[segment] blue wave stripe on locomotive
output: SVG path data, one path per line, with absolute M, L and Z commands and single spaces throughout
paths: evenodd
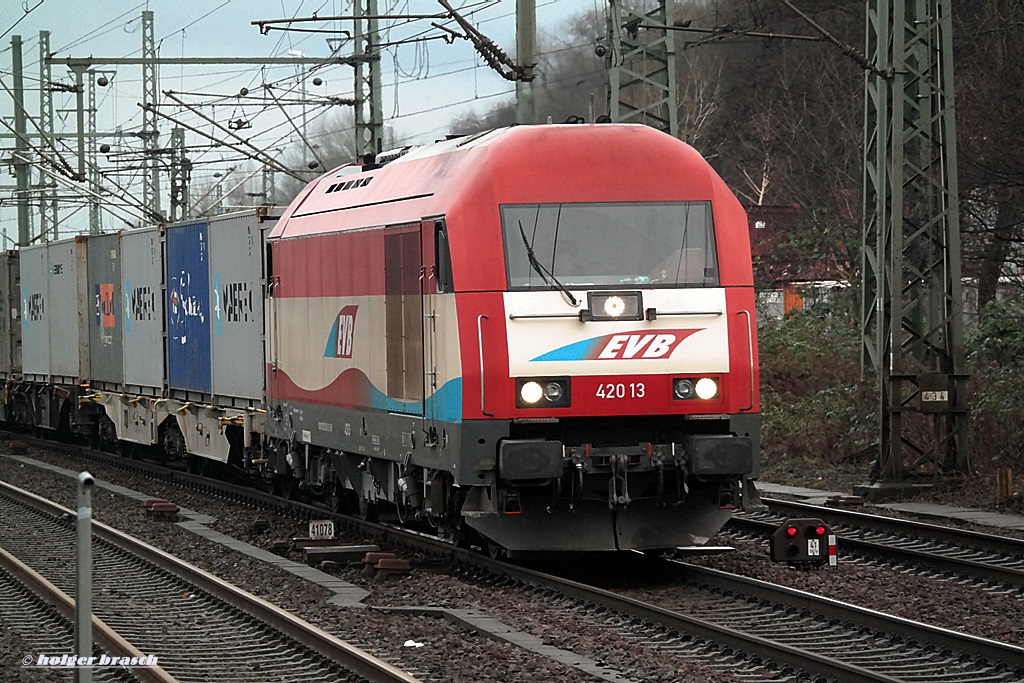
M 592 358 L 602 345 L 603 337 L 595 337 L 570 344 L 553 350 L 531 359 L 530 362 L 565 361 L 570 361 L 583 360 Z
M 456 378 L 447 382 L 430 397 L 423 402 L 423 415 L 437 420 L 452 423 L 462 423 L 462 378 Z M 421 402 L 416 401 L 410 402 L 400 401 L 389 397 L 371 385 L 370 390 L 371 394 L 370 401 L 372 408 L 386 411 L 419 415 Z

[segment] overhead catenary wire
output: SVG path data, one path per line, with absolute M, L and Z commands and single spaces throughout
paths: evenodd
M 39 0 L 32 8 L 25 8 L 23 5 L 23 13 L 4 33 L 0 34 L 0 39 L 6 36 L 36 9 L 42 5 L 45 0 Z
M 220 139 L 197 128 L 181 121 L 161 111 L 151 104 L 138 103 L 138 106 L 152 111 L 160 117 L 189 130 L 203 137 L 228 148 L 253 160 L 266 164 L 299 180 L 304 180 L 297 173 L 281 164 L 231 131 L 222 127 L 217 123 L 196 110 L 192 109 L 196 113 L 221 130 L 256 151 L 249 152 L 225 140 Z M 182 104 L 188 108 L 188 104 Z
M 77 193 L 87 196 L 90 200 L 95 199 L 107 199 L 100 194 L 82 186 L 58 174 L 47 168 L 36 160 L 19 157 L 22 161 L 38 169 L 47 176 L 52 178 L 58 182 L 66 185 Z M 131 222 L 113 212 L 109 207 L 112 206 L 107 202 L 103 202 L 99 205 L 117 218 L 131 226 Z M 139 217 L 148 219 L 148 211 L 136 204 L 132 204 L 130 207 L 140 211 Z
M 298 179 L 302 180 L 302 178 L 296 175 L 289 169 L 267 155 L 265 150 L 260 149 L 247 140 L 241 137 L 233 131 L 224 127 L 211 118 L 207 117 L 200 111 L 174 95 L 172 91 L 165 91 L 164 94 L 182 106 L 188 109 L 210 123 L 217 129 L 250 148 L 257 156 L 254 160 L 260 161 Z M 216 138 L 208 138 L 216 141 Z M 241 150 L 235 150 L 245 154 Z
M 275 97 L 275 102 L 302 142 L 307 148 L 313 156 L 319 166 L 323 167 L 324 165 L 322 160 L 317 153 L 314 147 L 306 137 L 306 133 L 297 126 L 292 118 L 287 111 Z M 264 88 L 273 96 L 273 90 L 269 85 Z
M 190 123 L 196 127 L 201 127 L 210 134 L 202 137 L 210 142 L 208 146 L 203 147 L 195 145 L 189 147 L 193 150 L 203 150 L 199 155 L 202 159 L 189 159 L 195 163 L 211 164 L 220 163 L 224 163 L 222 155 L 219 161 L 214 158 L 218 156 L 217 151 L 219 150 L 233 154 L 237 153 L 243 158 L 253 159 L 253 155 L 244 153 L 249 149 L 245 148 L 239 150 L 235 150 L 230 146 L 223 144 L 224 140 L 235 140 L 238 138 L 230 138 L 226 131 L 213 127 L 213 123 L 208 130 L 203 123 L 198 123 L 204 119 L 198 116 L 194 111 L 187 111 L 184 107 L 179 114 L 172 114 L 172 118 L 175 122 Z M 276 96 L 268 99 L 264 98 L 260 101 L 253 99 L 245 100 L 243 105 L 248 108 L 245 112 L 245 119 L 254 120 L 252 113 L 254 107 L 258 114 L 276 108 L 285 109 L 282 105 L 295 104 L 301 104 L 302 101 L 293 97 L 287 97 L 283 95 L 284 90 L 288 89 L 287 85 L 283 88 L 277 88 L 272 90 L 268 90 L 268 93 Z M 290 126 L 294 131 L 296 122 L 293 114 L 290 120 L 267 129 L 259 126 L 259 132 L 248 140 L 255 148 L 268 156 L 277 152 L 269 152 L 259 149 L 265 145 L 264 141 L 269 132 L 284 126 Z M 328 110 L 327 108 L 331 105 L 355 103 L 356 98 L 337 98 L 326 101 L 319 101 L 312 99 L 306 99 L 313 107 L 323 108 L 318 115 L 322 117 Z M 145 3 L 137 7 L 130 10 L 116 20 L 111 22 L 93 31 L 93 34 L 102 33 L 105 29 L 116 30 L 122 27 L 124 16 L 138 9 L 138 7 L 145 7 Z M 287 173 L 285 169 L 287 162 L 279 162 L 279 166 L 275 166 L 266 159 L 261 157 L 254 160 L 271 168 Z M 121 165 L 117 171 L 108 168 L 100 171 L 104 177 L 133 170 L 132 168 Z M 62 154 L 61 150 L 66 148 L 67 144 L 59 144 L 59 146 L 55 146 L 53 153 L 46 152 L 46 159 L 54 159 Z M 321 135 L 312 135 L 307 133 L 303 138 L 299 143 L 307 146 L 311 144 L 313 140 L 319 139 Z M 487 2 L 475 3 L 475 7 L 482 7 L 488 9 L 499 6 L 498 2 Z M 123 97 L 125 88 L 121 87 L 121 93 L 115 95 L 113 90 L 105 91 L 104 98 Z M 409 44 L 422 39 L 400 39 L 395 41 L 395 46 Z M 330 66 L 329 64 L 313 66 L 306 70 L 306 75 L 313 73 L 320 69 Z M 133 122 L 137 125 L 140 115 L 139 110 L 135 110 L 128 119 L 129 122 Z M 205 17 L 201 17 L 180 29 L 168 34 L 168 36 L 175 35 L 181 30 L 197 23 Z M 288 172 L 288 174 L 302 181 L 309 176 L 305 171 L 299 171 L 300 175 L 296 176 Z M 119 78 L 118 82 L 121 86 L 125 86 L 136 81 L 131 79 Z M 446 74 L 432 74 L 422 73 L 419 78 L 431 78 L 435 77 L 440 78 Z M 486 94 L 479 98 L 480 100 L 498 96 L 502 96 L 508 93 L 502 92 L 493 94 Z M 127 26 L 128 30 L 138 30 L 138 24 L 137 20 L 133 20 Z M 374 57 L 379 56 L 382 52 L 384 46 L 377 44 L 374 49 Z M 244 73 L 244 71 L 225 71 L 224 81 L 231 77 L 230 74 L 240 73 Z M 81 40 L 74 42 L 72 46 L 81 44 L 91 39 L 85 35 Z M 127 145 L 122 145 L 124 149 L 138 148 L 138 144 L 132 143 Z M 224 2 L 217 5 L 213 10 L 221 9 L 229 3 Z M 444 38 L 441 36 L 428 36 L 423 39 L 426 39 L 435 40 Z M 153 150 L 140 150 L 138 154 L 145 155 L 153 152 Z M 301 45 L 301 41 L 297 40 L 291 43 L 292 48 Z M 336 129 L 324 135 L 337 135 L 340 131 Z M 281 81 L 291 81 L 293 77 L 288 75 L 288 77 L 279 79 Z M 482 19 L 484 21 L 495 21 L 495 17 Z M 130 186 L 130 181 L 128 181 L 122 176 L 121 180 Z M 118 126 L 125 126 L 125 121 L 119 121 Z M 476 17 L 471 17 L 474 23 L 479 23 Z M 399 7 L 402 3 L 395 3 L 394 7 Z M 390 26 L 384 29 L 386 31 L 395 27 Z M 456 70 L 448 73 L 458 73 L 460 70 Z M 237 144 L 240 148 L 242 143 L 233 143 L 231 144 Z M 211 113 L 209 118 L 216 118 Z M 279 47 L 283 41 L 278 41 Z M 454 103 L 448 106 L 458 106 Z M 278 118 L 275 112 L 273 118 Z M 395 38 L 402 38 L 399 34 Z M 261 106 L 265 103 L 269 106 Z M 167 111 L 165 108 L 160 111 Z M 157 105 L 162 107 L 167 105 Z M 227 110 L 222 110 L 225 114 Z M 459 10 L 467 9 L 464 7 Z M 255 75 L 258 79 L 259 74 Z M 438 109 L 445 108 L 440 106 Z M 422 41 L 418 44 L 422 45 Z M 284 43 L 286 47 L 288 43 Z M 398 86 L 394 86 L 396 90 Z M 70 47 L 62 49 L 69 49 Z
M 18 101 L 14 94 L 4 81 L 0 78 L 0 85 L 16 105 L 21 106 L 22 111 L 27 121 L 31 122 L 36 131 L 40 136 L 53 150 L 59 162 L 54 165 L 60 172 L 75 180 L 84 180 L 79 175 L 63 157 L 53 144 L 51 137 L 46 135 L 33 116 Z M 33 145 L 29 139 L 22 137 L 14 127 L 8 124 L 6 120 L 0 118 L 0 121 L 13 133 L 20 138 L 34 151 L 41 154 L 38 149 Z

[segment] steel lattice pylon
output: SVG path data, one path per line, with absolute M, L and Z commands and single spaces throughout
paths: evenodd
M 358 58 L 354 63 L 355 73 L 355 97 L 357 101 L 354 110 L 356 145 L 355 153 L 359 157 L 374 155 L 383 151 L 383 120 L 381 98 L 381 75 L 379 39 L 379 20 L 377 0 L 356 0 L 353 4 L 354 14 L 360 18 L 355 21 L 355 46 L 354 56 Z
M 664 28 L 668 24 L 666 0 L 657 0 L 650 11 L 630 8 L 620 0 L 609 0 L 609 33 L 610 49 L 607 54 L 609 77 L 609 112 L 613 122 L 646 124 L 677 137 L 679 132 L 677 82 L 673 34 Z
M 896 480 L 925 463 L 935 463 L 947 471 L 968 471 L 967 411 L 954 105 L 950 0 L 870 0 L 867 17 L 867 56 L 879 70 L 866 76 L 863 275 L 864 285 L 862 304 L 863 364 L 879 371 L 881 422 L 878 467 L 881 478 Z
M 178 127 L 171 129 L 170 200 L 170 218 L 172 222 L 186 219 L 191 215 L 190 188 L 192 165 L 185 152 L 185 129 Z
M 53 144 L 49 137 L 53 135 L 54 121 L 52 70 L 47 58 L 50 54 L 50 33 L 46 31 L 39 31 L 39 96 L 39 120 L 41 132 L 40 146 L 44 148 Z M 40 169 L 39 182 L 39 221 L 40 228 L 37 234 L 42 241 L 57 238 L 58 208 L 56 197 L 56 183 Z
M 143 139 L 147 155 L 145 163 L 146 169 L 143 181 L 143 204 L 150 213 L 153 220 L 163 221 L 161 210 L 159 161 L 155 155 L 159 134 L 155 110 L 143 109 L 143 129 L 140 134 Z M 142 65 L 143 94 L 144 102 L 155 106 L 158 101 L 158 85 L 156 59 L 156 45 L 154 37 L 154 13 L 148 9 L 142 12 L 142 56 L 145 60 Z

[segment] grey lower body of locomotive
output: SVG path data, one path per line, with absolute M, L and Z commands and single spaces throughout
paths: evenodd
M 365 504 L 394 503 L 407 514 L 429 516 L 451 530 L 470 528 L 487 540 L 512 551 L 578 551 L 665 548 L 700 545 L 720 530 L 729 516 L 743 476 L 756 476 L 760 415 L 720 416 L 718 420 L 693 421 L 704 433 L 685 434 L 676 443 L 607 447 L 589 450 L 547 438 L 513 438 L 508 420 L 437 422 L 414 416 L 290 402 L 272 404 L 266 425 L 267 435 L 277 447 L 271 462 L 276 474 L 293 476 L 313 491 L 328 493 L 334 486 L 356 492 Z

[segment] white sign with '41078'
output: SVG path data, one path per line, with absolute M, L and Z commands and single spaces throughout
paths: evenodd
M 309 523 L 309 538 L 313 540 L 317 540 L 334 539 L 335 535 L 334 520 L 311 520 Z

